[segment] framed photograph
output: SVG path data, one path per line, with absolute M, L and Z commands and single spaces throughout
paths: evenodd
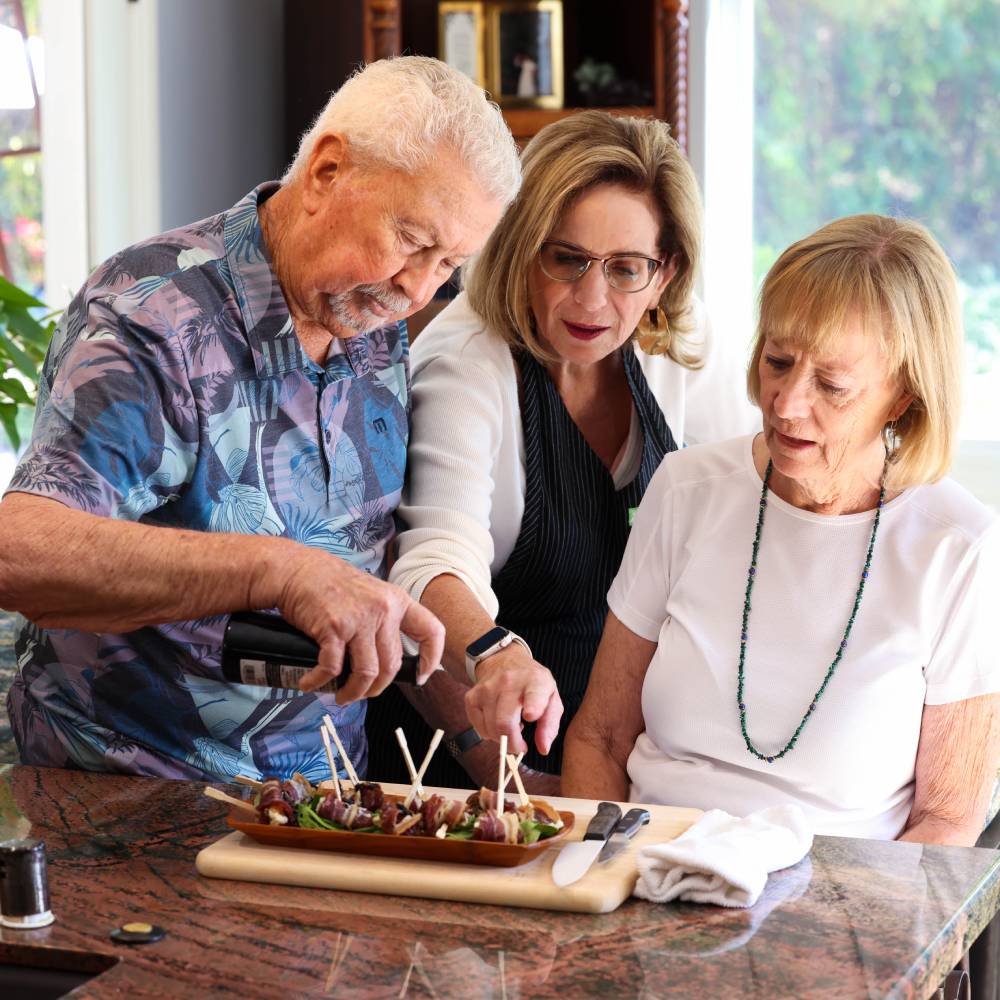
M 438 43 L 439 59 L 468 76 L 481 87 L 487 88 L 485 64 L 485 20 L 482 2 L 462 2 L 455 0 L 455 2 L 438 2 Z
M 494 100 L 502 106 L 558 109 L 563 106 L 563 32 L 561 0 L 502 0 L 489 5 L 490 73 L 489 89 Z

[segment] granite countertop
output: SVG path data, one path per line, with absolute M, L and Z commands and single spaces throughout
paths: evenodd
M 992 851 L 820 837 L 802 864 L 772 876 L 761 900 L 749 912 L 686 904 L 655 905 L 632 900 L 610 915 L 581 915 L 205 879 L 195 872 L 195 854 L 226 833 L 225 807 L 203 796 L 199 784 L 12 766 L 0 768 L 0 836 L 40 836 L 47 844 L 54 925 L 33 931 L 0 930 L 0 994 L 4 963 L 100 973 L 72 994 L 87 997 L 270 997 L 274 996 L 459 997 L 767 997 L 928 997 L 1000 906 L 1000 854 Z M 167 931 L 164 941 L 140 946 L 115 945 L 107 934 L 129 920 L 156 923 Z

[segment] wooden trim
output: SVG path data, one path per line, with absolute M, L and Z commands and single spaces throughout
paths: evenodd
M 684 151 L 688 149 L 688 104 L 689 0 L 652 0 L 655 37 L 654 51 L 655 83 L 654 107 L 636 108 L 608 108 L 612 113 L 654 115 L 670 123 L 673 134 Z M 402 46 L 401 29 L 401 11 L 403 0 L 363 0 L 363 53 L 366 62 L 399 54 Z M 545 125 L 582 109 L 578 108 L 549 109 L 505 108 L 504 115 L 514 136 L 521 140 L 528 140 Z
M 688 152 L 688 102 L 689 0 L 659 0 L 657 12 L 657 79 L 664 82 L 663 105 L 657 109 L 660 116 L 670 123 L 673 135 L 684 151 Z
M 504 108 L 502 114 L 515 139 L 529 139 L 543 127 L 586 109 L 579 107 L 555 109 Z M 617 115 L 625 115 L 641 117 L 658 117 L 656 108 L 652 106 L 642 106 L 640 107 L 603 107 L 596 109 Z
M 364 0 L 363 9 L 363 52 L 365 64 L 381 59 L 399 55 L 401 51 L 401 0 Z
M 28 146 L 15 150 L 11 149 L 5 150 L 0 150 L 0 158 L 22 156 L 41 152 L 41 145 Z

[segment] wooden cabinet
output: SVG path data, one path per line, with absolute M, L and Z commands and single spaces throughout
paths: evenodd
M 687 68 L 688 0 L 563 0 L 563 64 L 565 68 L 565 108 L 557 110 L 526 108 L 506 108 L 504 114 L 515 137 L 524 142 L 545 125 L 585 106 L 585 100 L 572 75 L 586 58 L 613 65 L 620 78 L 632 84 L 631 92 L 644 98 L 626 107 L 607 107 L 611 112 L 650 115 L 667 120 L 683 148 L 687 148 Z M 438 0 L 339 0 L 323 3 L 312 0 L 286 0 L 286 144 L 291 155 L 299 136 L 332 92 L 356 64 L 405 52 L 438 56 Z

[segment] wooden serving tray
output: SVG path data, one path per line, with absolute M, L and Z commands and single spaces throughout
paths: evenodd
M 701 816 L 700 810 L 646 804 L 653 819 L 637 833 L 631 846 L 608 864 L 595 864 L 581 880 L 563 888 L 554 885 L 551 875 L 552 863 L 563 845 L 580 839 L 598 804 L 589 800 L 551 797 L 547 800 L 558 810 L 573 812 L 576 826 L 564 838 L 541 841 L 531 863 L 512 868 L 401 858 L 365 856 L 345 852 L 282 847 L 257 842 L 237 830 L 199 852 L 196 861 L 197 871 L 205 877 L 407 897 L 413 897 L 580 912 L 605 913 L 613 910 L 631 895 L 637 876 L 633 853 L 640 846 L 668 841 L 679 835 Z M 427 789 L 451 797 L 466 797 L 469 790 Z M 406 794 L 406 786 L 383 783 L 384 791 Z M 620 803 L 624 811 L 639 803 Z
M 285 848 L 344 852 L 372 857 L 399 858 L 470 865 L 480 865 L 511 868 L 532 861 L 553 844 L 561 844 L 574 825 L 575 816 L 570 812 L 559 812 L 564 825 L 556 834 L 532 844 L 509 844 L 483 841 L 439 838 L 432 836 L 400 836 L 375 833 L 363 833 L 244 822 L 231 813 L 228 825 L 260 843 Z

